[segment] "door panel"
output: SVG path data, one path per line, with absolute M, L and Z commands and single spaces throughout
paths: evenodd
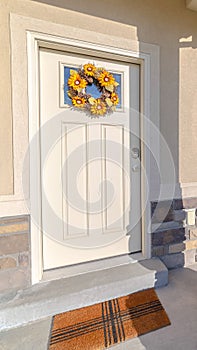
M 141 250 L 140 194 L 140 169 L 136 172 L 131 171 L 132 167 L 139 163 L 139 159 L 132 159 L 130 148 L 140 148 L 139 135 L 140 126 L 139 115 L 139 66 L 135 64 L 118 63 L 100 60 L 94 60 L 95 66 L 103 66 L 110 71 L 121 75 L 121 86 L 122 92 L 121 101 L 122 105 L 111 115 L 103 117 L 92 119 L 84 113 L 72 110 L 64 104 L 63 67 L 75 65 L 76 67 L 91 61 L 83 56 L 71 56 L 67 54 L 43 49 L 40 53 L 40 119 L 42 202 L 43 258 L 44 270 L 133 252 Z

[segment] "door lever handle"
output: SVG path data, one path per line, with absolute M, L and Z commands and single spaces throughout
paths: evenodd
M 135 165 L 133 166 L 132 167 L 132 171 L 135 172 L 139 172 L 140 168 L 139 165 Z

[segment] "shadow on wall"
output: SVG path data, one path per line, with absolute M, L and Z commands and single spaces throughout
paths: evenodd
M 193 78 L 196 62 L 192 59 L 193 55 L 192 48 L 197 48 L 197 32 L 196 25 L 197 13 L 186 8 L 185 0 L 167 0 L 163 1 L 151 0 L 147 1 L 139 0 L 125 0 L 121 5 L 119 0 L 107 0 L 93 1 L 87 0 L 74 2 L 59 0 L 31 0 L 34 2 L 38 2 L 95 17 L 95 21 L 100 18 L 104 19 L 136 29 L 136 39 L 142 42 L 159 45 L 160 49 L 160 129 L 169 146 L 173 156 L 177 173 L 177 182 L 180 177 L 179 170 L 179 150 L 181 146 L 181 151 L 187 161 L 188 158 L 193 159 L 193 154 L 188 141 L 188 135 L 192 135 L 191 123 L 184 123 L 185 130 L 183 135 L 183 139 L 179 137 L 179 108 L 181 105 L 181 113 L 184 113 L 183 120 L 186 119 L 192 108 L 191 98 L 195 93 L 195 89 L 191 89 L 194 84 Z M 192 169 L 184 167 L 184 172 L 189 175 L 185 182 L 190 182 L 190 177 L 192 172 L 197 174 L 197 163 L 192 165 Z M 161 161 L 162 172 L 167 173 L 167 165 L 165 161 Z M 113 30 L 113 25 L 110 34 L 110 26 L 107 25 L 108 34 L 114 35 Z M 184 67 L 180 74 L 180 61 Z M 191 58 L 188 65 L 188 53 Z M 193 60 L 193 69 L 190 67 Z M 184 142 L 184 134 L 187 138 Z M 185 144 L 183 148 L 182 141 Z M 196 178 L 191 181 L 196 181 Z
M 167 0 L 163 1 L 151 0 L 147 1 L 139 0 L 126 0 L 120 5 L 120 0 L 100 0 L 99 2 L 87 0 L 75 2 L 59 0 L 31 0 L 43 3 L 91 16 L 98 18 L 109 20 L 115 23 L 128 26 L 136 30 L 136 39 L 142 42 L 158 45 L 160 48 L 160 130 L 164 137 L 172 153 L 175 165 L 176 173 L 176 183 L 180 181 L 185 182 L 196 181 L 193 174 L 197 174 L 197 163 L 190 166 L 186 166 L 187 162 L 193 159 L 196 148 L 192 139 L 188 143 L 188 135 L 195 134 L 191 124 L 186 122 L 189 114 L 191 119 L 191 113 L 194 108 L 195 82 L 194 77 L 196 64 L 193 49 L 197 47 L 197 30 L 196 25 L 197 13 L 186 8 L 185 0 Z M 161 148 L 161 165 L 160 169 L 161 173 L 165 175 L 166 183 L 170 182 L 168 171 L 168 165 Z M 110 34 L 110 27 L 108 24 L 108 34 L 114 35 L 113 30 L 113 25 Z M 154 159 L 151 165 L 153 174 L 155 170 Z M 184 167 L 181 166 L 182 159 L 184 159 Z M 191 144 L 194 145 L 191 152 Z M 181 148 L 181 159 L 179 159 L 180 153 Z M 155 182 L 155 177 L 151 177 Z

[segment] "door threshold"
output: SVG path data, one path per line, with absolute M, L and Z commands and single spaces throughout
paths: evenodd
M 103 270 L 128 264 L 135 263 L 139 261 L 145 260 L 144 255 L 143 257 L 142 252 L 139 252 L 135 253 L 129 254 L 97 260 L 96 260 L 79 264 L 62 267 L 44 271 L 43 274 L 42 279 L 40 283 L 64 278 L 68 278 L 73 276 L 85 274 L 89 272 L 91 272 Z

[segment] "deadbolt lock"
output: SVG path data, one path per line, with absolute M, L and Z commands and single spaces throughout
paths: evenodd
M 140 152 L 139 148 L 135 147 L 133 149 L 132 147 L 131 154 L 132 158 L 136 159 L 139 158 L 140 154 Z

